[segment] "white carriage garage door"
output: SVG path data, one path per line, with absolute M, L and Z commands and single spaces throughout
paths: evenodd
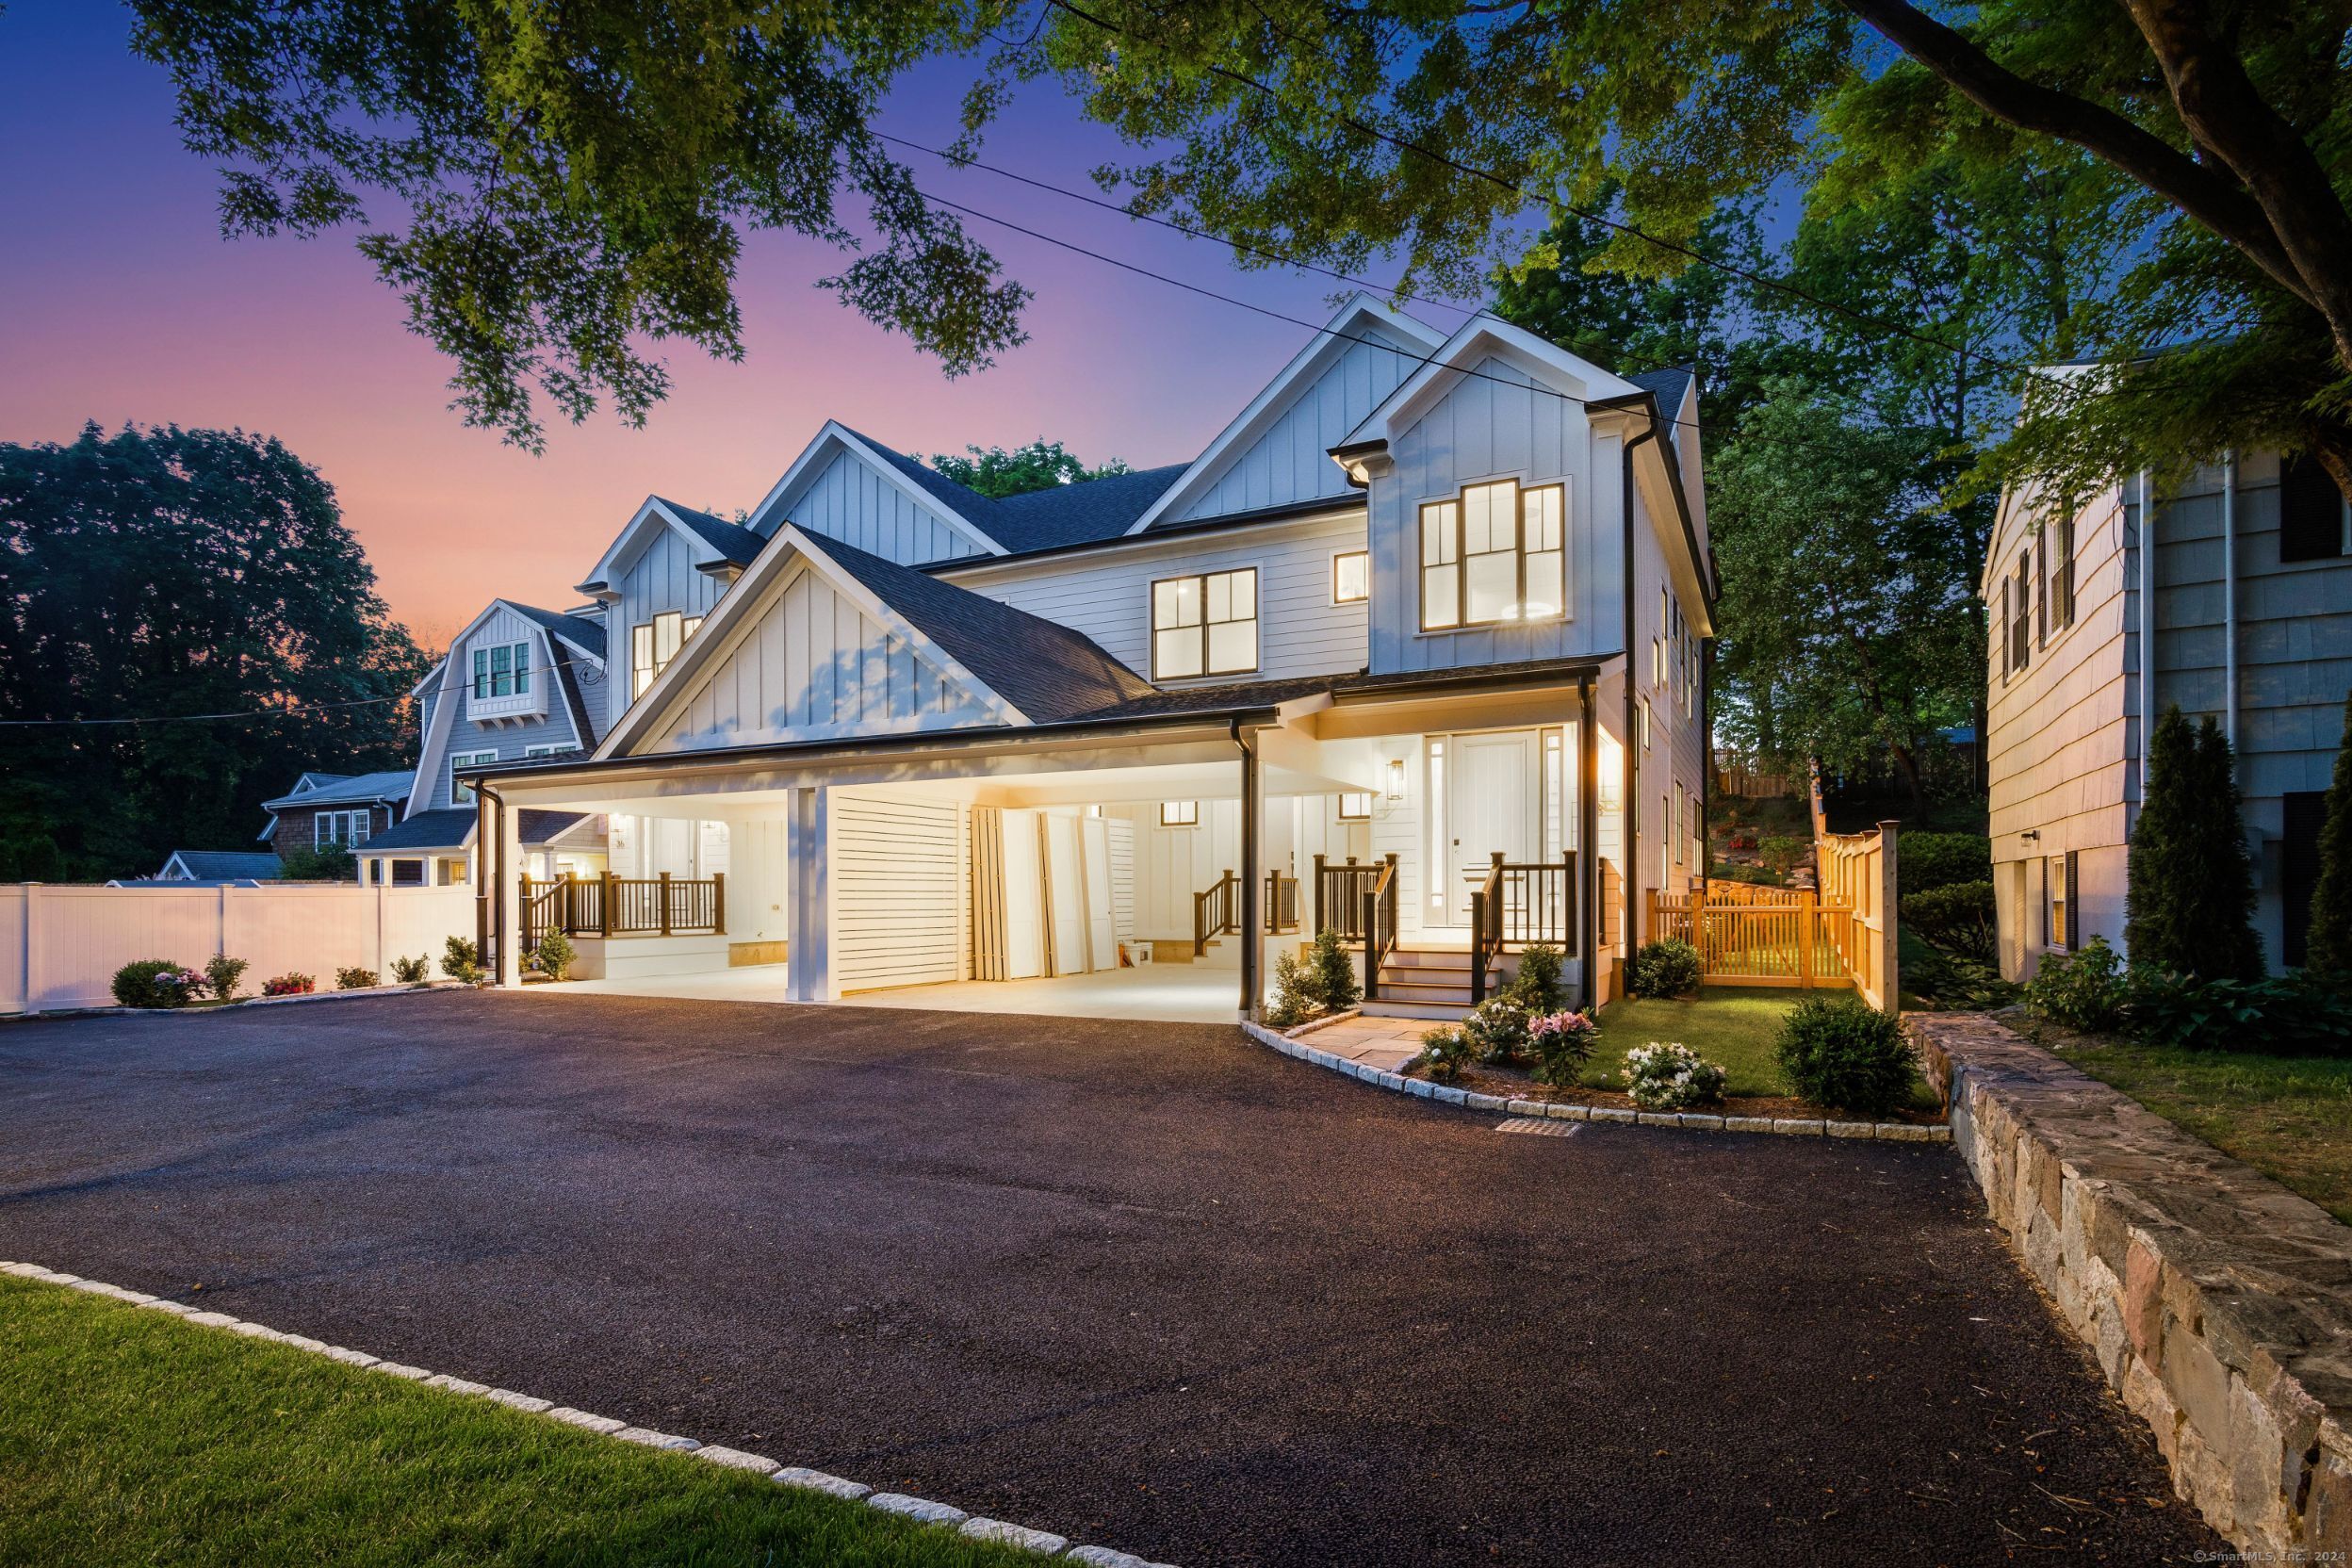
M 829 844 L 834 900 L 837 984 L 842 993 L 961 980 L 966 887 L 963 809 L 957 803 L 868 796 L 841 796 L 832 801 Z

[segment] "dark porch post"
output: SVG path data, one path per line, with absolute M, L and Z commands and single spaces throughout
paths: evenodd
M 1241 960 L 1240 1010 L 1244 1019 L 1255 1019 L 1260 1000 L 1261 987 L 1258 973 L 1263 944 L 1260 903 L 1263 873 L 1260 849 L 1260 762 L 1254 744 L 1235 736 L 1241 746 L 1241 788 L 1242 792 L 1240 918 Z
M 492 906 L 495 886 L 491 871 L 491 853 L 495 838 L 490 804 L 486 796 L 476 792 L 477 820 L 475 834 L 476 936 L 476 960 L 485 965 L 491 963 Z
M 1597 996 L 1597 903 L 1601 890 L 1597 847 L 1600 737 L 1597 733 L 1593 678 L 1589 676 L 1578 680 L 1579 718 L 1579 815 L 1577 858 L 1580 884 L 1576 890 L 1581 1005 L 1589 1011 Z

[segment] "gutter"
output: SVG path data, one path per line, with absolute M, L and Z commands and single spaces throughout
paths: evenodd
M 1139 547 L 1162 540 L 1220 531 L 1236 531 L 1254 525 L 1272 525 L 1326 515 L 1338 520 L 1364 510 L 1363 500 L 1335 496 L 1178 524 L 1157 525 L 1140 533 L 1120 533 L 1105 539 L 1087 540 L 994 556 L 952 557 L 907 568 L 941 578 L 995 567 L 1017 566 L 1074 554 L 1107 553 L 1121 546 Z

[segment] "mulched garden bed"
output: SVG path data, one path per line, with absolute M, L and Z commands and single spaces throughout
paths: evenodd
M 1481 1062 L 1468 1066 L 1449 1083 L 1471 1092 L 1546 1103 L 1555 1102 L 1598 1107 L 1636 1109 L 1630 1098 L 1625 1091 L 1582 1086 L 1562 1089 L 1536 1081 L 1526 1069 Z M 1809 1119 L 1839 1119 L 1844 1114 L 1827 1110 L 1793 1096 L 1729 1096 L 1716 1103 L 1687 1109 L 1728 1116 Z M 1927 1125 L 1942 1123 L 1945 1116 L 1935 1110 L 1902 1108 L 1871 1119 Z M 1416 1062 L 1397 1069 L 1402 1075 L 1428 1079 L 1429 1073 Z

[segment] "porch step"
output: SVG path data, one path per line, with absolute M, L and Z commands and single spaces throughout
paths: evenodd
M 1380 978 L 1379 998 L 1403 1001 L 1449 1002 L 1465 1008 L 1469 1005 L 1467 974 L 1453 980 L 1407 979 L 1384 972 Z
M 1391 1000 L 1384 994 L 1381 999 L 1362 1004 L 1360 1010 L 1364 1016 L 1413 1019 L 1446 1022 L 1458 1022 L 1468 1011 L 1465 1004 Z

